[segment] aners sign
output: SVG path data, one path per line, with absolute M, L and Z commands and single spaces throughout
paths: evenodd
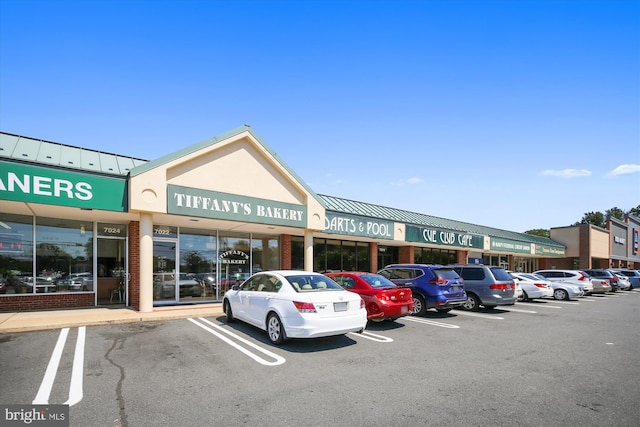
M 126 177 L 108 177 L 28 165 L 3 161 L 0 161 L 0 200 L 7 200 L 84 208 L 89 209 L 98 209 L 123 212 L 127 210 Z

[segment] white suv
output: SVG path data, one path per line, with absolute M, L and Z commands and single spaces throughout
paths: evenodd
M 540 270 L 533 273 L 538 274 L 553 282 L 561 281 L 577 285 L 583 291 L 585 295 L 589 295 L 593 293 L 593 284 L 589 275 L 580 270 L 569 270 L 552 269 L 548 270 Z

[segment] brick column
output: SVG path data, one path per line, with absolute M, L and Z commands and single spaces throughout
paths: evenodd
M 413 246 L 405 246 L 400 248 L 399 255 L 399 262 L 402 263 L 414 263 L 415 257 L 415 247 Z
M 129 291 L 129 305 L 136 310 L 139 310 L 140 295 L 140 234 L 139 236 L 140 225 L 138 221 L 133 221 L 129 223 L 129 238 L 128 242 L 129 270 L 130 277 L 128 293 Z
M 284 234 L 280 236 L 280 260 L 281 268 L 285 270 L 291 269 L 292 265 L 292 236 L 290 235 Z
M 370 244 L 370 272 L 374 272 L 378 271 L 378 243 L 374 242 L 373 242 L 371 243 Z
M 468 259 L 469 251 L 467 250 L 457 250 L 457 255 L 456 253 L 457 258 L 456 262 L 459 264 L 466 264 L 468 263 Z

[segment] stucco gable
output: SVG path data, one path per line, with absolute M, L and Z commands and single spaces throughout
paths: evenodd
M 133 169 L 130 176 L 130 209 L 136 211 L 167 213 L 167 184 L 210 191 L 220 192 L 307 206 L 308 217 L 308 228 L 322 230 L 324 226 L 324 206 L 320 198 L 248 127 L 244 126 L 235 130 L 188 147 Z

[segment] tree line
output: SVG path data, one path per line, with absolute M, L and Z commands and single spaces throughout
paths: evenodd
M 625 211 L 617 207 L 610 208 L 603 213 L 599 211 L 585 213 L 580 221 L 575 222 L 573 225 L 589 224 L 603 228 L 606 228 L 606 223 L 608 219 L 615 218 L 623 221 L 627 215 L 631 215 L 640 218 L 640 205 L 630 209 L 631 210 Z M 525 231 L 525 233 L 550 238 L 550 229 L 532 229 Z

